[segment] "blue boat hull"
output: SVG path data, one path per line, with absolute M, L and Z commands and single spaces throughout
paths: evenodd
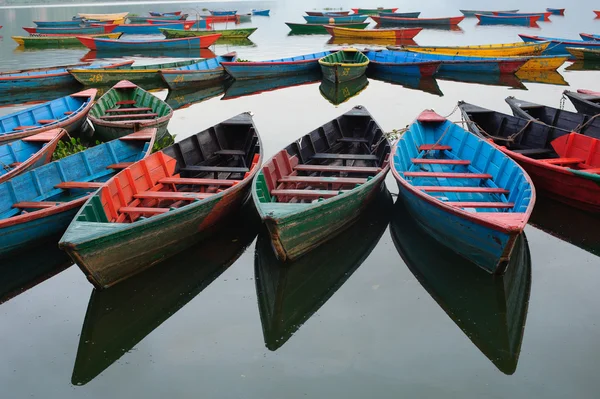
M 328 51 L 283 59 L 258 62 L 231 62 L 223 63 L 224 68 L 231 76 L 237 80 L 251 79 L 270 78 L 280 76 L 292 75 L 310 73 L 314 73 L 320 71 L 320 67 L 318 63 L 319 59 L 331 53 Z
M 174 69 L 161 71 L 161 76 L 170 89 L 179 89 L 195 85 L 207 84 L 211 82 L 225 78 L 226 74 L 224 69 L 220 63 L 225 61 L 230 62 L 235 60 L 236 56 L 220 56 L 216 58 L 200 61 L 198 63 Z
M 503 25 L 526 26 L 532 26 L 531 20 L 527 17 L 503 17 L 499 18 L 494 16 L 479 15 L 479 25 Z M 532 24 L 535 26 L 535 22 Z
M 68 27 L 75 28 L 73 27 L 78 27 L 86 24 L 81 20 L 67 20 L 65 21 L 33 21 L 35 25 L 41 28 L 51 28 Z
M 535 42 L 550 41 L 550 44 L 547 49 L 542 53 L 548 55 L 565 55 L 571 57 L 570 53 L 565 49 L 568 47 L 584 48 L 587 49 L 600 50 L 600 42 L 589 41 L 579 40 L 571 40 L 556 38 L 543 37 L 531 38 L 524 35 L 519 35 L 524 42 Z
M 252 14 L 254 15 L 263 16 L 269 16 L 270 14 L 270 10 L 252 10 Z
M 99 51 L 113 52 L 120 51 L 150 51 L 173 50 L 185 50 L 200 49 L 200 44 L 201 40 L 198 36 L 197 38 L 190 38 L 190 40 L 174 41 L 159 41 L 145 42 L 141 41 L 137 42 L 129 42 L 121 40 L 115 41 L 96 41 L 96 50 Z
M 121 33 L 135 35 L 157 35 L 161 34 L 160 28 L 179 29 L 184 29 L 185 27 L 183 23 L 170 23 L 168 24 L 162 24 L 138 26 L 130 24 L 125 24 L 117 26 L 113 32 L 116 33 Z
M 206 20 L 199 20 L 193 25 L 192 25 L 191 29 L 208 29 L 208 26 Z
M 358 16 L 338 17 L 316 16 L 303 16 L 307 23 L 312 24 L 328 24 L 351 23 L 361 23 L 365 21 L 369 16 Z
M 513 13 L 499 12 L 495 15 L 500 16 L 510 17 L 519 16 L 540 16 L 539 22 L 540 21 L 544 21 L 546 22 L 551 20 L 547 17 L 546 13 Z M 519 14 L 517 15 L 514 14 Z
M 48 88 L 72 85 L 76 85 L 77 81 L 65 70 L 65 74 L 59 76 L 47 77 L 43 79 L 35 78 L 29 79 L 9 80 L 0 80 L 0 92 L 6 92 L 16 90 L 38 89 L 42 87 Z
M 35 32 L 38 34 L 79 34 L 83 35 L 90 34 L 105 34 L 105 27 L 87 27 L 75 29 L 73 28 L 42 28 L 38 27 Z
M 411 64 L 410 63 L 402 64 L 384 64 L 376 62 L 370 62 L 368 69 L 374 73 L 391 74 L 395 74 L 409 76 L 421 76 L 421 71 L 419 65 L 415 63 Z
M 580 37 L 584 40 L 582 41 L 589 41 L 593 42 L 596 41 L 600 41 L 600 35 L 592 34 L 588 34 L 587 36 L 583 35 Z
M 231 10 L 233 11 L 210 11 L 210 13 L 214 16 L 229 16 L 236 15 L 237 11 L 235 10 Z
M 382 12 L 384 13 L 379 13 L 379 16 L 384 17 L 407 18 L 419 18 L 421 12 L 408 12 L 394 13 Z

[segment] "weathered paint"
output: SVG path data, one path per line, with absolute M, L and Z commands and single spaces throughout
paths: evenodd
M 310 24 L 330 24 L 351 23 L 364 23 L 368 16 L 362 16 L 358 15 L 356 16 L 303 16 L 306 22 Z
M 574 57 L 578 60 L 589 61 L 600 61 L 600 49 L 591 49 L 575 48 L 567 47 L 566 50 Z
M 174 27 L 161 27 L 160 32 L 167 38 L 178 38 L 202 36 L 217 34 L 222 34 L 218 41 L 230 38 L 247 38 L 259 28 L 250 28 L 227 29 L 215 30 L 186 30 Z
M 563 94 L 571 101 L 578 112 L 594 116 L 595 115 L 600 114 L 600 95 L 587 94 L 565 90 Z
M 365 75 L 370 60 L 363 54 L 363 53 L 354 49 L 345 49 L 326 56 L 320 59 L 319 62 L 323 76 L 323 78 L 334 82 L 347 82 Z
M 334 25 L 326 25 L 324 26 L 328 33 L 334 37 L 353 39 L 382 39 L 405 40 L 413 39 L 418 33 L 422 31 L 422 28 L 385 29 L 375 29 L 365 30 L 346 28 Z
M 486 56 L 499 57 L 533 55 L 539 55 L 548 48 L 550 42 L 534 43 L 518 43 L 491 44 L 487 45 L 453 46 L 440 46 L 436 47 L 414 46 L 406 46 L 404 50 L 416 52 L 423 52 L 440 54 L 453 55 L 476 56 L 482 57 Z
M 31 34 L 61 34 L 78 35 L 101 34 L 106 34 L 111 33 L 118 26 L 114 24 L 108 25 L 103 25 L 84 27 L 63 27 L 53 28 L 31 27 L 23 27 L 24 30 Z
M 225 71 L 221 64 L 223 62 L 229 62 L 234 61 L 237 57 L 236 53 L 231 53 L 226 55 L 206 60 L 197 61 L 195 63 L 171 69 L 167 69 L 160 71 L 160 75 L 170 89 L 174 89 L 183 88 L 195 85 L 208 84 L 217 80 L 225 79 L 226 75 Z
M 155 40 L 139 40 L 135 41 L 129 40 L 119 40 L 101 39 L 78 36 L 78 40 L 85 46 L 92 50 L 99 51 L 149 51 L 147 52 L 166 50 L 190 50 L 194 49 L 207 48 L 216 42 L 220 35 L 218 34 L 199 37 L 173 39 Z
M 319 71 L 319 59 L 330 54 L 330 50 L 316 53 L 293 57 L 273 60 L 253 62 L 223 62 L 222 64 L 226 71 L 236 80 L 265 78 L 290 75 L 295 75 Z
M 520 38 L 526 43 L 551 42 L 543 54 L 563 55 L 568 54 L 567 48 L 572 47 L 590 49 L 600 49 L 600 41 L 596 42 L 581 40 L 574 40 L 541 36 L 519 34 Z
M 346 28 L 357 29 L 365 29 L 369 24 L 368 22 L 362 23 L 337 23 L 332 23 L 331 22 L 324 24 L 308 24 L 294 23 L 286 22 L 286 24 L 291 30 L 291 34 L 328 34 L 327 30 L 325 29 L 325 25 L 333 25 Z
M 12 36 L 12 39 L 20 46 L 27 48 L 35 48 L 42 47 L 46 48 L 53 47 L 70 47 L 74 46 L 79 47 L 83 46 L 76 36 L 63 36 L 57 35 L 55 36 Z M 111 33 L 109 34 L 85 35 L 88 37 L 108 39 L 119 39 L 122 34 L 120 33 Z
M 381 13 L 394 13 L 396 12 L 398 8 L 384 8 L 380 7 L 378 8 L 352 8 L 352 10 L 355 14 L 366 15 L 378 15 Z
M 510 25 L 523 26 L 534 27 L 538 26 L 536 22 L 542 18 L 538 15 L 524 16 L 507 16 L 485 15 L 481 15 L 477 14 L 476 16 L 479 21 L 479 25 Z
M 457 26 L 466 17 L 462 16 L 458 17 L 434 18 L 406 18 L 390 17 L 386 17 L 370 16 L 376 23 L 380 25 L 415 26 L 423 27 L 432 26 Z

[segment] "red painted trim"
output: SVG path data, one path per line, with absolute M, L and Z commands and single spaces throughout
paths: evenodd
M 432 77 L 438 70 L 441 64 L 441 61 L 433 61 L 431 62 L 427 62 L 419 63 L 419 68 L 421 77 Z
M 503 74 L 516 73 L 528 60 L 529 59 L 525 59 L 521 58 L 521 59 L 506 61 L 502 60 L 498 62 L 499 69 L 501 74 Z
M 565 40 L 547 40 L 535 35 L 518 34 L 522 38 L 526 38 L 531 39 L 535 41 L 542 42 L 555 42 L 569 46 L 574 47 L 579 47 L 581 46 L 581 42 L 576 42 Z M 588 47 L 592 46 L 593 47 L 600 47 L 600 41 L 596 42 L 592 41 L 586 41 L 585 46 Z

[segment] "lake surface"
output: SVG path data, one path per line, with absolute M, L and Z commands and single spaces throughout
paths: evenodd
M 596 368 L 600 354 L 600 291 L 600 219 L 540 197 L 523 241 L 506 277 L 495 279 L 469 265 L 419 231 L 394 196 L 382 195 L 354 227 L 291 266 L 281 267 L 274 258 L 250 204 L 210 240 L 111 289 L 96 292 L 80 270 L 52 245 L 37 248 L 17 259 L 0 261 L 0 289 L 4 302 L 0 307 L 0 398 L 167 398 L 366 398 L 597 398 L 600 387 Z M 564 88 L 600 90 L 598 71 L 569 70 L 568 63 L 556 75 L 527 77 L 553 84 L 516 80 L 469 83 L 452 80 L 386 82 L 370 78 L 367 85 L 331 95 L 318 79 L 299 79 L 171 93 L 160 89 L 154 93 L 178 108 L 168 129 L 180 139 L 246 110 L 252 111 L 268 157 L 292 141 L 356 105 L 364 105 L 386 131 L 405 127 L 426 107 L 450 115 L 459 99 L 508 113 L 507 95 L 558 107 Z M 328 35 L 289 36 L 285 22 L 302 22 L 302 11 L 323 7 L 319 1 L 289 2 L 245 2 L 84 7 L 86 12 L 128 11 L 142 15 L 151 10 L 219 8 L 272 8 L 271 17 L 257 17 L 242 26 L 260 27 L 245 45 L 217 45 L 211 49 L 216 55 L 235 50 L 242 59 L 259 60 L 310 53 L 339 45 L 328 43 Z M 600 21 L 594 19 L 591 0 L 569 5 L 566 15 L 534 28 L 476 26 L 475 19 L 465 19 L 459 31 L 425 30 L 414 39 L 419 44 L 481 44 L 519 41 L 518 32 L 576 38 L 579 32 L 599 33 Z M 0 9 L 0 70 L 68 64 L 96 58 L 84 49 L 18 50 L 10 36 L 26 34 L 20 26 L 31 26 L 33 20 L 69 19 L 83 7 Z M 481 1 L 426 1 L 403 7 L 400 11 L 422 10 L 422 17 L 458 15 L 458 8 L 482 8 Z M 0 116 L 24 107 L 13 103 L 53 98 L 70 93 L 68 89 L 0 99 Z M 510 8 L 526 7 L 522 2 L 508 1 L 493 7 Z M 527 10 L 540 10 L 549 5 L 537 0 L 526 5 Z M 363 1 L 362 6 L 395 5 L 391 2 Z M 335 94 L 344 99 L 355 91 L 359 94 L 336 106 Z M 357 4 L 342 0 L 331 6 L 348 8 Z M 387 181 L 391 194 L 398 192 L 390 175 Z M 136 57 L 139 62 L 150 63 L 154 60 Z M 462 77 L 475 82 L 482 77 Z M 282 83 L 291 87 L 273 90 Z M 455 111 L 450 120 L 461 119 Z

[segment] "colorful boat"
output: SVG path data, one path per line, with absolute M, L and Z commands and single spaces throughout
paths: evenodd
M 596 18 L 600 18 L 600 10 L 594 10 L 593 12 L 595 13 L 596 17 Z
M 399 196 L 420 226 L 439 242 L 489 273 L 503 274 L 509 261 L 518 237 L 523 231 L 535 204 L 535 190 L 529 177 L 521 167 L 486 140 L 478 137 L 431 111 L 424 111 L 400 138 L 392 151 L 392 172 L 398 183 Z
M 149 15 L 157 17 L 170 16 L 180 16 L 182 13 L 182 11 L 168 12 L 151 12 L 153 11 L 149 12 Z
M 565 8 L 548 8 L 545 10 L 549 12 L 553 15 L 565 16 Z
M 379 13 L 380 18 L 381 17 L 389 17 L 408 18 L 419 18 L 421 12 L 394 12 L 392 13 Z
M 572 48 L 600 49 L 600 42 L 587 41 L 581 40 L 574 40 L 531 35 L 519 34 L 520 38 L 527 43 L 533 43 L 546 41 L 550 42 L 550 44 L 544 53 L 547 54 L 561 54 L 559 55 L 569 54 L 567 48 L 571 47 Z
M 334 106 L 338 106 L 343 103 L 360 94 L 368 86 L 369 82 L 366 75 L 363 75 L 358 78 L 349 81 L 341 82 L 333 82 L 327 79 L 322 79 L 319 89 L 320 92 L 323 97 Z
M 418 33 L 422 31 L 422 28 L 412 28 L 390 29 L 376 29 L 364 30 L 347 28 L 331 25 L 325 25 L 324 27 L 332 37 L 349 38 L 354 39 L 358 38 L 369 39 L 392 39 L 396 40 L 413 39 Z
M 548 47 L 550 42 L 532 43 L 516 43 L 495 44 L 460 46 L 439 46 L 435 47 L 415 46 L 406 46 L 400 50 L 451 55 L 474 56 L 506 57 L 509 56 L 518 56 L 541 55 Z
M 499 12 L 508 12 L 515 13 L 519 11 L 518 9 L 512 10 L 496 11 L 498 10 L 461 10 L 463 9 L 459 10 L 465 17 L 475 17 L 477 13 L 478 14 L 483 15 L 494 15 L 494 13 Z
M 290 29 L 292 34 L 328 34 L 327 30 L 325 29 L 325 25 L 333 25 L 331 24 L 313 24 L 291 23 L 287 22 L 285 23 Z M 340 24 L 336 23 L 335 26 L 340 27 L 352 29 L 364 29 L 370 24 L 367 22 L 363 23 L 342 23 Z
M 321 71 L 317 68 L 316 70 L 306 73 L 295 74 L 283 76 L 276 76 L 271 78 L 257 79 L 235 80 L 226 88 L 225 94 L 221 100 L 227 100 L 239 98 L 277 90 L 314 84 L 320 82 L 322 79 Z
M 440 61 L 425 61 L 420 59 L 420 57 L 410 56 L 410 52 L 400 52 L 385 50 L 371 50 L 364 53 L 370 61 L 368 68 L 369 72 L 387 74 L 430 77 L 437 73 L 441 63 Z
M 346 48 L 323 57 L 318 61 L 323 75 L 323 78 L 332 82 L 337 83 L 347 82 L 365 75 L 370 60 L 362 52 L 352 48 Z
M 315 130 L 280 151 L 266 163 L 253 182 L 252 193 L 255 205 L 270 234 L 272 246 L 279 260 L 292 261 L 330 240 L 354 222 L 378 193 L 385 189 L 384 181 L 389 168 L 388 160 L 390 145 L 383 131 L 364 107 L 355 107 L 350 111 Z
M 521 26 L 538 27 L 537 22 L 541 17 L 536 15 L 528 16 L 505 16 L 487 15 L 475 14 L 478 20 L 480 25 L 512 25 Z
M 435 26 L 433 27 L 442 26 L 456 26 L 464 20 L 465 16 L 455 17 L 431 18 L 408 18 L 386 17 L 370 16 L 378 25 L 412 26 L 425 27 Z
M 87 20 L 108 21 L 113 21 L 117 24 L 123 24 L 129 13 L 124 11 L 123 13 L 101 14 L 82 13 L 78 13 L 78 16 Z
M 228 22 L 232 22 L 239 23 L 241 22 L 240 17 L 239 15 L 217 16 L 215 16 L 207 15 L 208 16 L 203 15 L 202 17 L 204 21 L 208 24 Z
M 125 34 L 138 35 L 152 35 L 161 33 L 160 29 L 163 28 L 177 29 L 186 30 L 191 28 L 195 23 L 195 21 L 183 21 L 180 23 L 168 23 L 158 24 L 154 23 L 138 24 L 127 24 L 119 25 L 115 28 L 114 32 L 121 32 Z
M 418 222 L 411 216 L 402 201 L 398 201 L 394 207 L 390 230 L 393 243 L 410 271 L 427 292 L 474 345 L 504 374 L 513 375 L 517 368 L 527 317 L 532 277 L 532 267 L 531 256 L 526 236 L 523 234 L 518 236 L 505 274 L 501 276 L 491 276 L 470 262 L 439 243 L 420 227 Z M 539 205 L 538 201 L 530 220 L 532 219 Z M 469 358 L 473 354 L 464 355 Z
M 254 261 L 256 292 L 265 345 L 271 351 L 276 351 L 288 342 L 295 334 L 340 289 L 362 265 L 376 247 L 386 230 L 392 208 L 392 201 L 387 191 L 377 196 L 353 225 L 335 237 L 295 261 L 283 262 L 276 257 L 271 247 L 270 237 L 264 230 L 260 232 L 256 245 Z M 315 334 L 320 327 L 329 330 L 322 335 L 332 339 L 336 333 L 329 329 L 336 321 L 317 316 L 320 322 L 311 324 Z M 310 330 L 310 322 L 306 328 Z
M 221 65 L 222 62 L 234 62 L 237 58 L 237 54 L 233 52 L 212 59 L 202 60 L 186 65 L 175 68 L 164 69 L 160 71 L 161 77 L 171 90 L 188 87 L 196 85 L 210 84 L 215 81 L 224 79 L 226 76 L 225 70 Z
M 470 130 L 486 139 L 493 139 L 499 149 L 519 163 L 533 179 L 536 189 L 566 204 L 596 213 L 600 212 L 600 155 L 600 139 L 546 125 L 532 120 L 518 118 L 466 103 L 460 103 L 460 108 Z
M 350 13 L 350 11 L 305 11 L 306 14 L 310 16 L 348 16 Z
M 187 13 L 182 15 L 178 15 L 156 16 L 129 16 L 128 19 L 131 24 L 148 23 L 154 22 L 159 23 L 164 23 L 173 22 L 173 23 L 185 21 L 189 15 Z
M 78 132 L 85 122 L 97 92 L 97 89 L 89 89 L 77 93 L 40 104 L 0 117 L 0 143 L 4 143 L 25 138 L 34 135 L 53 129 L 62 128 L 66 130 L 70 135 Z
M 566 50 L 574 57 L 578 60 L 587 61 L 600 61 L 600 49 L 595 49 L 575 48 L 567 47 Z
M 376 8 L 351 8 L 351 10 L 355 13 L 353 14 L 368 15 L 377 15 L 381 13 L 394 13 L 399 9 L 397 8 L 387 8 L 380 7 Z
M 208 21 L 204 19 L 199 19 L 201 20 L 196 20 L 195 23 L 190 29 L 211 29 L 212 27 L 212 26 Z
M 154 138 L 154 130 L 140 132 L 122 139 L 99 145 L 39 167 L 15 177 L 0 185 L 0 257 L 28 249 L 32 246 L 64 232 L 78 210 L 85 202 L 89 194 L 105 184 L 106 180 L 118 172 L 122 164 L 137 161 L 151 152 Z
M 341 23 L 363 23 L 369 16 L 342 16 L 338 17 L 320 16 L 302 16 L 308 24 L 333 24 L 337 25 Z
M 252 180 L 259 170 L 262 159 L 261 143 L 249 113 L 244 113 L 198 133 L 129 166 L 121 173 L 106 182 L 105 186 L 93 195 L 74 218 L 59 244 L 73 259 L 96 287 L 106 288 L 179 252 L 209 235 L 210 229 L 239 208 L 247 197 Z
M 111 69 L 124 67 L 133 64 L 133 59 L 121 62 L 109 64 L 104 63 L 96 65 L 91 65 L 91 63 L 84 63 L 51 67 L 29 69 L 14 71 L 0 72 L 0 92 L 4 93 L 9 91 L 29 89 L 52 88 L 67 85 L 75 84 L 76 82 L 68 71 L 71 68 L 79 68 L 83 70 L 95 70 L 101 68 Z
M 75 46 L 79 48 L 83 46 L 76 36 L 68 35 L 38 35 L 34 36 L 12 36 L 12 39 L 20 46 L 27 48 L 48 48 L 71 47 Z M 122 33 L 109 33 L 111 34 L 88 35 L 86 37 L 118 40 L 122 35 Z
M 320 70 L 318 60 L 332 53 L 329 51 L 325 51 L 293 57 L 255 62 L 251 61 L 243 62 L 238 61 L 234 62 L 222 62 L 221 64 L 232 77 L 237 80 L 266 78 L 280 76 L 308 73 Z
M 585 41 L 600 41 L 600 35 L 583 33 L 580 33 L 580 37 Z
M 0 144 L 0 184 L 12 178 L 29 170 L 34 169 L 51 161 L 54 152 L 60 139 L 68 133 L 63 129 L 53 129 L 41 133 L 8 143 Z
M 157 141 L 161 141 L 167 134 L 167 125 L 173 114 L 172 109 L 163 101 L 127 80 L 122 80 L 101 96 L 91 109 L 88 117 L 94 126 L 95 131 L 94 136 L 103 141 L 113 140 L 142 129 L 157 128 L 156 137 Z
M 600 92 L 596 92 L 584 89 L 580 89 L 576 92 L 568 91 L 564 91 L 563 94 L 565 96 L 571 101 L 578 112 L 594 116 L 600 114 Z
M 252 15 L 263 16 L 269 16 L 270 14 L 270 9 L 252 9 Z
M 214 16 L 233 16 L 237 14 L 237 10 L 209 10 L 210 14 Z
M 53 21 L 32 21 L 37 27 L 44 28 L 68 27 L 78 27 L 88 25 L 90 24 L 85 21 L 86 20 L 76 19 L 75 20 Z
M 221 35 L 218 42 L 221 40 L 236 38 L 247 38 L 258 29 L 257 27 L 249 28 L 229 29 L 215 30 L 187 30 L 171 27 L 164 28 L 164 27 L 159 30 L 167 39 L 178 38 L 202 36 L 217 34 Z
M 103 25 L 84 27 L 64 27 L 52 28 L 30 27 L 23 27 L 24 30 L 31 34 L 48 34 L 71 35 L 105 34 L 111 33 L 116 29 L 118 25 L 114 24 L 109 25 Z
M 70 68 L 68 72 L 80 83 L 84 85 L 100 86 L 113 85 L 123 80 L 128 80 L 138 85 L 150 84 L 162 81 L 161 76 L 161 70 L 183 67 L 196 63 L 199 60 L 186 60 L 181 61 L 157 64 L 141 65 L 133 65 L 129 64 L 125 67 L 115 68 L 98 68 L 92 69 Z
M 550 21 L 550 16 L 553 14 L 549 12 L 535 13 L 517 13 L 505 12 L 501 12 L 497 11 L 499 12 L 494 12 L 494 15 L 497 16 L 519 17 L 526 16 L 538 16 L 541 18 L 538 20 L 547 22 Z
M 207 48 L 215 43 L 221 35 L 218 34 L 198 37 L 156 40 L 119 40 L 101 39 L 77 36 L 78 40 L 85 46 L 92 50 L 99 51 L 115 52 L 130 51 L 136 51 L 153 52 L 164 50 L 189 50 Z

